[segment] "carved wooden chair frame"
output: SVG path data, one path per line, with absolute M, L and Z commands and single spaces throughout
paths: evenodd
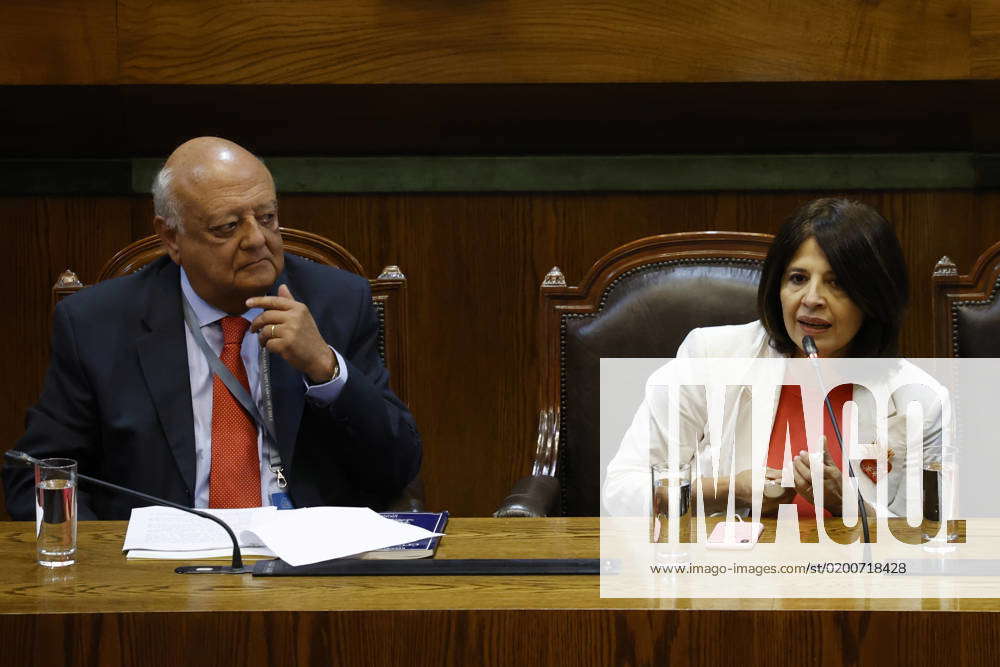
M 604 309 L 608 296 L 619 282 L 637 272 L 662 268 L 669 265 L 723 263 L 761 265 L 773 240 L 771 234 L 715 231 L 666 234 L 642 238 L 614 249 L 595 262 L 578 285 L 570 287 L 559 267 L 553 267 L 544 278 L 540 287 L 539 303 L 540 309 L 539 328 L 541 376 L 538 399 L 540 408 L 532 475 L 517 482 L 515 489 L 497 512 L 497 516 L 524 516 L 533 514 L 506 511 L 512 504 L 536 494 L 527 487 L 547 478 L 556 478 L 563 451 L 561 446 L 565 427 L 565 370 L 566 322 L 571 318 L 593 318 Z
M 378 350 L 384 365 L 390 372 L 390 383 L 394 392 L 406 404 L 408 397 L 409 377 L 404 346 L 406 339 L 406 278 L 397 265 L 389 265 L 384 268 L 377 278 L 369 280 L 373 303 L 378 319 Z M 281 228 L 284 250 L 312 261 L 334 266 L 365 277 L 365 272 L 360 262 L 342 246 L 318 234 L 290 228 Z M 126 275 L 139 270 L 165 253 L 158 237 L 154 235 L 137 240 L 116 253 L 102 268 L 95 282 Z M 389 509 L 396 511 L 423 511 L 424 487 L 419 473 Z M 53 308 L 60 299 L 85 287 L 74 272 L 67 269 L 58 278 L 52 289 Z
M 1000 289 L 1000 241 L 982 253 L 975 262 L 969 274 L 959 274 L 957 267 L 948 256 L 943 256 L 936 264 L 932 278 L 932 301 L 934 332 L 934 356 L 939 357 L 960 357 L 958 330 L 958 308 L 986 306 L 994 302 Z
M 406 278 L 397 265 L 390 265 L 385 267 L 377 278 L 369 280 L 373 304 L 379 320 L 378 342 L 380 355 L 384 364 L 389 371 L 393 390 L 404 403 L 407 399 L 408 377 L 403 346 L 406 339 Z M 318 234 L 290 228 L 281 228 L 284 250 L 318 263 L 334 266 L 365 277 L 361 263 L 342 246 Z M 97 282 L 134 273 L 164 254 L 165 250 L 157 236 L 153 235 L 135 241 L 118 252 L 103 266 L 95 281 Z M 52 289 L 53 306 L 62 298 L 85 287 L 73 271 L 67 269 L 57 280 Z

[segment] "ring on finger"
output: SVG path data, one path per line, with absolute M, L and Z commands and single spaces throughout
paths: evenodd
M 270 324 L 270 332 L 268 337 L 271 338 L 275 338 L 276 336 L 276 332 L 277 326 L 276 324 L 272 324 L 271 326 Z

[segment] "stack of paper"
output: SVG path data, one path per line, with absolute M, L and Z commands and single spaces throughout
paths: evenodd
M 161 506 L 152 506 L 132 509 L 123 548 L 129 558 L 176 559 L 198 559 L 222 557 L 229 558 L 232 553 L 232 543 L 224 529 L 214 522 L 183 511 Z M 274 553 L 267 549 L 262 541 L 251 534 L 250 528 L 256 522 L 265 520 L 278 512 L 274 506 L 243 509 L 214 509 L 205 511 L 221 519 L 232 529 L 238 540 L 243 555 L 274 557 Z
M 302 565 L 349 556 L 441 535 L 416 526 L 387 519 L 367 508 L 341 507 L 320 507 L 278 511 L 273 506 L 238 510 L 207 510 L 228 524 L 236 535 L 244 555 L 276 556 L 293 566 Z M 232 552 L 231 541 L 222 528 L 209 520 L 171 508 L 159 507 L 133 509 L 123 548 L 130 558 L 151 558 L 198 559 L 228 556 Z

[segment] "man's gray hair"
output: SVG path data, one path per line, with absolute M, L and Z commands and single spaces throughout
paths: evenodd
M 155 215 L 163 218 L 168 228 L 183 231 L 183 225 L 181 215 L 181 207 L 173 191 L 172 182 L 172 170 L 165 165 L 158 172 L 154 178 L 151 189 L 153 197 L 154 211 Z

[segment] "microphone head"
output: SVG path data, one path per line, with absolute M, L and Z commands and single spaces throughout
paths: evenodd
M 814 340 L 812 336 L 805 335 L 802 340 L 804 350 L 809 357 L 818 357 L 818 350 Z
M 16 450 L 9 450 L 5 452 L 5 460 L 11 465 L 21 467 L 30 467 L 36 465 L 39 461 L 23 452 Z

